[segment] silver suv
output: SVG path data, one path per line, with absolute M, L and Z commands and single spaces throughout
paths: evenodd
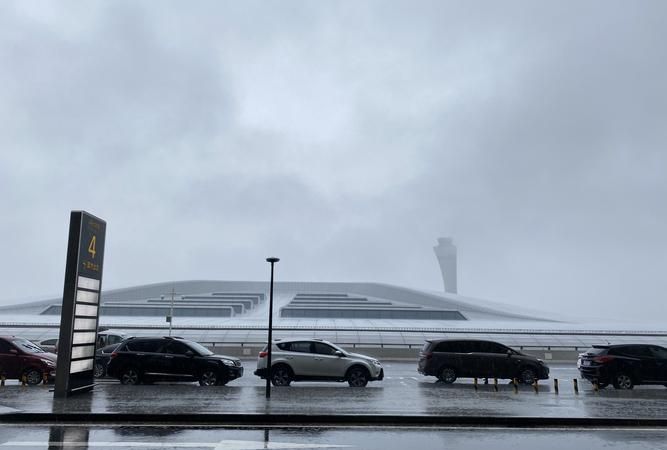
M 378 360 L 368 356 L 348 352 L 330 342 L 319 339 L 285 339 L 274 341 L 272 348 L 271 381 L 274 386 L 287 386 L 293 381 L 347 381 L 351 387 L 365 387 L 369 381 L 382 380 L 384 376 L 383 367 Z M 259 354 L 255 375 L 267 379 L 267 346 Z

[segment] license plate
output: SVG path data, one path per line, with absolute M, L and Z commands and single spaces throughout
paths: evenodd
M 583 360 L 585 361 L 582 361 L 582 366 L 589 366 L 591 365 L 591 361 L 587 360 Z

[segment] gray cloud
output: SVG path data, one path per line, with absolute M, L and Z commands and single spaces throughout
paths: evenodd
M 0 222 L 2 302 L 9 303 L 27 296 L 61 291 L 69 210 L 85 209 L 109 220 L 105 284 L 109 288 L 170 279 L 265 279 L 264 256 L 280 255 L 279 278 L 287 280 L 377 281 L 434 290 L 442 287 L 432 248 L 438 236 L 452 235 L 459 246 L 461 293 L 531 307 L 609 319 L 653 320 L 662 309 L 667 243 L 663 229 L 667 217 L 665 180 L 667 129 L 667 55 L 664 2 L 482 2 L 471 5 L 454 2 L 212 2 L 184 3 L 92 2 L 53 6 L 23 1 L 3 4 L 0 24 L 0 205 L 4 214 Z

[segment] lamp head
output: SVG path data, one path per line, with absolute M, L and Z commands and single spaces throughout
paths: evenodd
M 276 257 L 269 257 L 265 259 L 267 260 L 266 261 L 270 263 L 275 263 L 279 261 L 280 261 L 280 259 Z

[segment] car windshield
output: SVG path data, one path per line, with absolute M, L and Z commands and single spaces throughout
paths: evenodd
M 45 350 L 44 350 L 36 344 L 31 342 L 26 339 L 14 339 L 12 342 L 18 347 L 25 352 L 30 353 L 45 353 Z
M 327 344 L 334 348 L 334 349 L 343 353 L 343 354 L 347 354 L 350 352 L 348 352 L 344 349 L 337 345 L 330 342 L 327 342 Z
M 207 348 L 196 342 L 186 342 L 186 344 L 198 354 L 201 356 L 206 356 L 211 355 L 214 353 L 213 352 L 207 349 Z

